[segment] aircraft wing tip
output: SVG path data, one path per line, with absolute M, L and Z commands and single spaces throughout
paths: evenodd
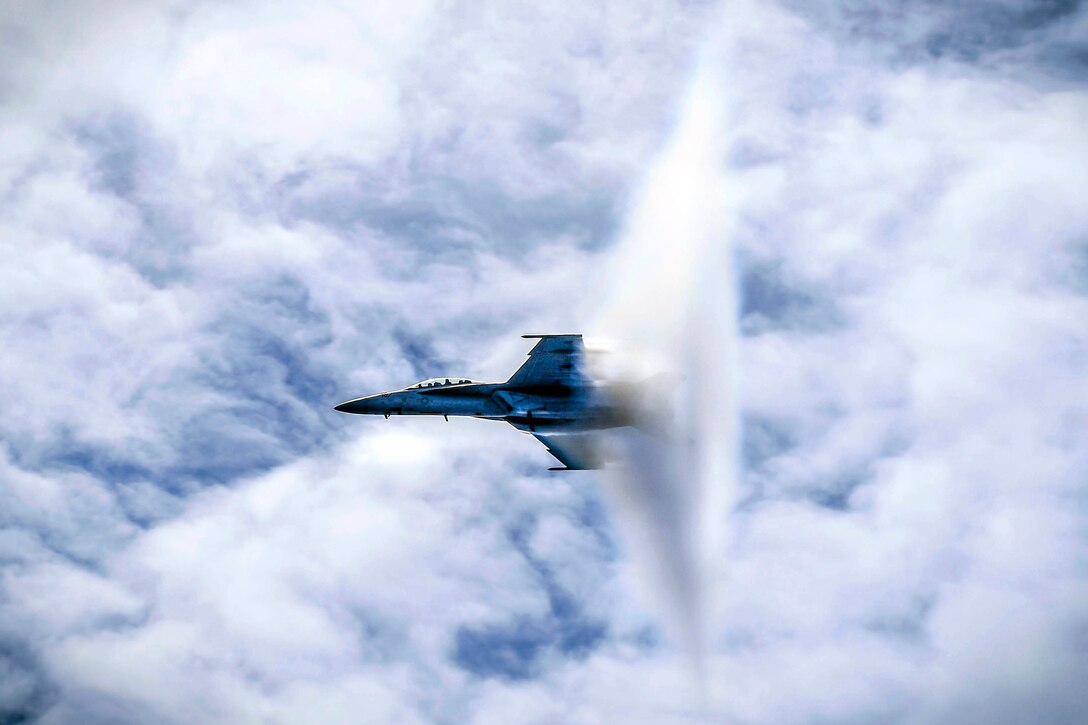
M 539 339 L 559 337 L 582 337 L 582 333 L 548 333 L 544 334 L 524 334 L 520 337 L 527 339 Z

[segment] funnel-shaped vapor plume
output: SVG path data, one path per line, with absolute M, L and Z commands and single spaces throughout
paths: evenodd
M 674 382 L 644 399 L 653 403 L 641 412 L 650 424 L 618 430 L 608 441 L 610 457 L 619 462 L 608 473 L 607 487 L 623 541 L 630 550 L 651 604 L 657 607 L 668 635 L 684 650 L 701 674 L 712 625 L 714 568 L 723 550 L 723 530 L 734 465 L 733 342 L 735 334 L 734 285 L 729 244 L 733 215 L 722 163 L 725 121 L 722 84 L 713 62 L 701 62 L 673 134 L 634 203 L 618 247 L 609 296 L 591 332 L 613 342 L 619 354 L 607 358 L 614 367 L 621 360 L 624 368 L 598 371 L 603 377 L 670 379 Z

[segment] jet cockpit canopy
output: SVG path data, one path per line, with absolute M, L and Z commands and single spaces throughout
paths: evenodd
M 440 386 L 462 385 L 467 384 L 473 384 L 475 381 L 469 379 L 444 377 L 446 378 L 433 378 L 425 380 L 407 387 L 406 390 L 410 390 Z

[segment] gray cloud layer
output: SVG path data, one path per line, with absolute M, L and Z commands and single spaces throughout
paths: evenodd
M 892 4 L 879 12 L 852 2 L 780 8 L 657 3 L 549 8 L 399 2 L 362 8 L 283 4 L 61 3 L 8 8 L 0 22 L 0 242 L 6 258 L 0 272 L 0 721 L 736 722 L 1079 722 L 1087 713 L 1085 521 L 1088 225 L 1084 10 L 1076 3 Z M 701 710 L 668 642 L 632 584 L 631 560 L 592 478 L 544 475 L 545 453 L 512 431 L 465 422 L 343 420 L 329 406 L 348 396 L 446 372 L 499 379 L 521 359 L 520 332 L 580 328 L 615 284 L 604 276 L 645 171 L 671 135 L 699 49 L 711 54 L 723 77 L 720 175 L 730 188 L 741 283 L 743 472 L 726 523 L 708 702 Z

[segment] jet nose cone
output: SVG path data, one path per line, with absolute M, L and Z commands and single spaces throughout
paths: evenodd
M 359 414 L 369 412 L 369 406 L 366 400 L 362 399 L 355 399 L 340 404 L 334 407 L 334 410 L 346 413 L 354 413 Z

